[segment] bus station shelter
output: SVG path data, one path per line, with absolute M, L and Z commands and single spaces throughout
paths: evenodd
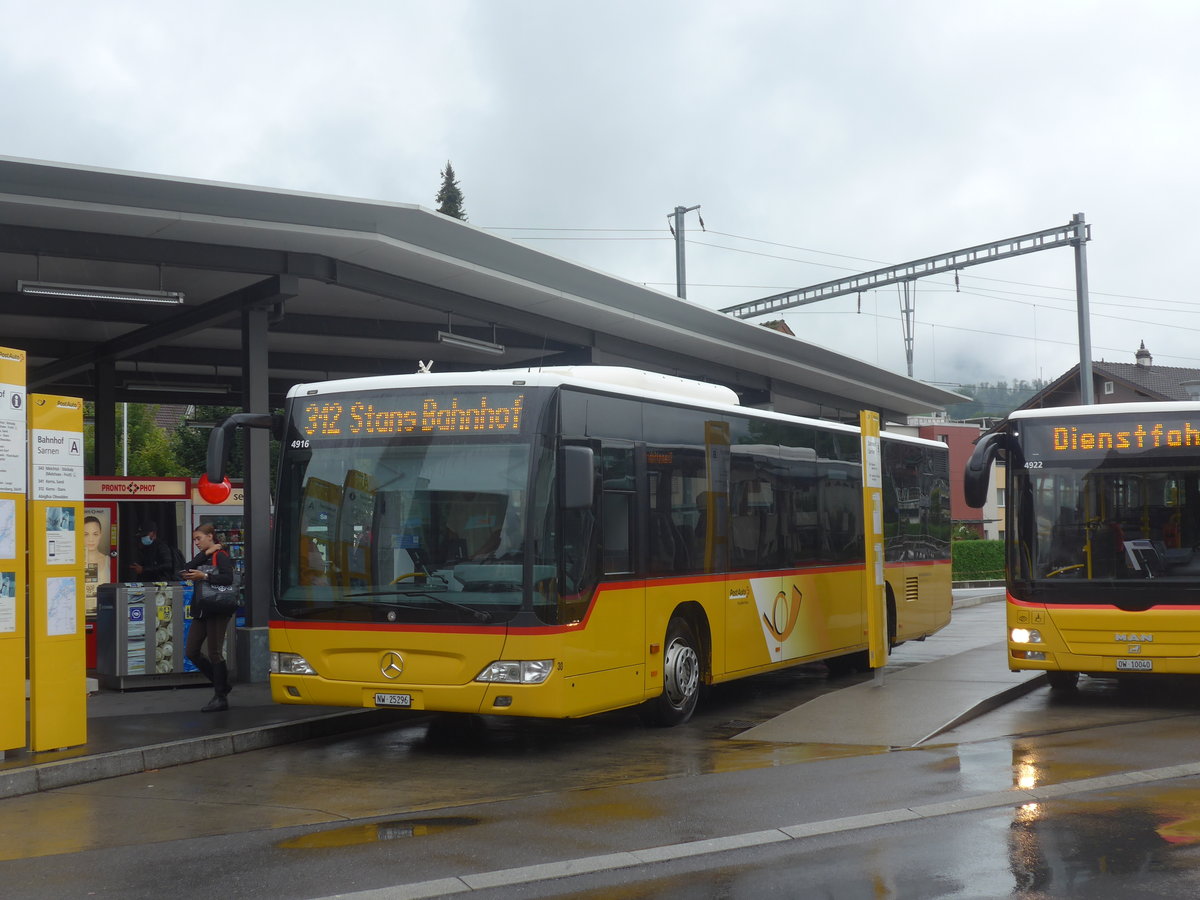
M 124 402 L 229 405 L 260 414 L 279 408 L 291 385 L 325 379 L 414 372 L 424 362 L 441 372 L 572 364 L 624 365 L 726 385 L 736 391 L 744 405 L 821 418 L 856 421 L 860 409 L 877 410 L 885 422 L 943 407 L 959 395 L 670 295 L 533 249 L 417 205 L 365 200 L 0 157 L 0 344 L 27 351 L 29 391 L 79 397 L 95 402 L 95 474 L 116 474 L 117 407 Z M 257 429 L 247 432 L 245 512 L 249 627 L 266 628 L 270 585 L 269 435 Z

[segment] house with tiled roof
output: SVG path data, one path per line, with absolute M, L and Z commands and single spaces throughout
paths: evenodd
M 763 327 L 778 331 L 793 337 L 796 336 L 794 332 L 788 325 L 786 321 L 781 319 L 758 323 Z
M 1200 399 L 1200 369 L 1154 365 L 1152 355 L 1143 342 L 1135 355 L 1134 363 L 1121 363 L 1102 360 L 1092 362 L 1093 395 L 1095 403 L 1184 401 Z M 1079 381 L 1079 365 L 1077 364 L 1018 408 L 1029 409 L 1075 405 L 1082 403 Z
M 192 409 L 192 405 L 162 404 L 157 406 L 154 415 L 154 422 L 157 427 L 168 432 L 174 431 L 187 417 Z

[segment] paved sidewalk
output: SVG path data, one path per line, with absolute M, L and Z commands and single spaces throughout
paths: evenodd
M 414 714 L 402 711 L 281 705 L 272 702 L 268 683 L 236 684 L 229 698 L 230 710 L 219 713 L 203 713 L 199 710 L 212 696 L 210 685 L 203 683 L 193 687 L 97 692 L 88 697 L 87 742 L 81 746 L 52 751 L 9 750 L 0 761 L 0 799 L 196 761 L 399 721 Z
M 56 751 L 9 750 L 0 762 L 0 799 L 391 723 L 399 723 L 425 714 L 415 711 L 352 709 L 274 704 L 267 683 L 237 684 L 230 698 L 231 709 L 221 713 L 200 713 L 212 692 L 206 684 L 179 688 L 96 692 L 88 698 L 87 744 Z M 882 687 L 871 681 L 838 690 L 738 736 L 747 740 L 838 743 L 909 746 L 1002 702 L 1013 688 L 1023 691 L 1036 687 L 1037 674 L 1009 678 L 997 637 L 1003 634 L 1003 598 L 1003 589 L 994 594 L 976 590 L 956 595 L 954 620 L 943 631 L 924 642 L 905 644 L 895 652 L 884 672 Z
M 737 736 L 739 740 L 830 743 L 900 748 L 915 746 L 1047 683 L 1044 672 L 1008 670 L 1004 623 L 1003 590 L 956 592 L 952 623 L 926 641 L 906 643 L 892 652 L 887 666 L 870 681 L 855 684 L 817 698 Z
M 810 742 L 895 747 L 913 747 L 1047 683 L 1044 672 L 1008 672 L 1006 642 L 1001 642 L 892 672 L 885 668 L 882 679 L 858 684 L 817 698 L 774 719 L 738 735 L 736 739 L 778 742 Z

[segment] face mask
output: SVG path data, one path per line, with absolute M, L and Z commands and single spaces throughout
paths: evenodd
M 142 545 L 146 546 L 150 546 L 153 542 L 152 538 L 148 536 L 142 536 L 141 541 Z

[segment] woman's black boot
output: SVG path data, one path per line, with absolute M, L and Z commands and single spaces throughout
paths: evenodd
M 227 663 L 223 661 L 213 663 L 213 684 L 215 693 L 212 699 L 201 711 L 206 712 L 224 711 L 229 708 L 226 696 L 229 692 L 228 673 Z

